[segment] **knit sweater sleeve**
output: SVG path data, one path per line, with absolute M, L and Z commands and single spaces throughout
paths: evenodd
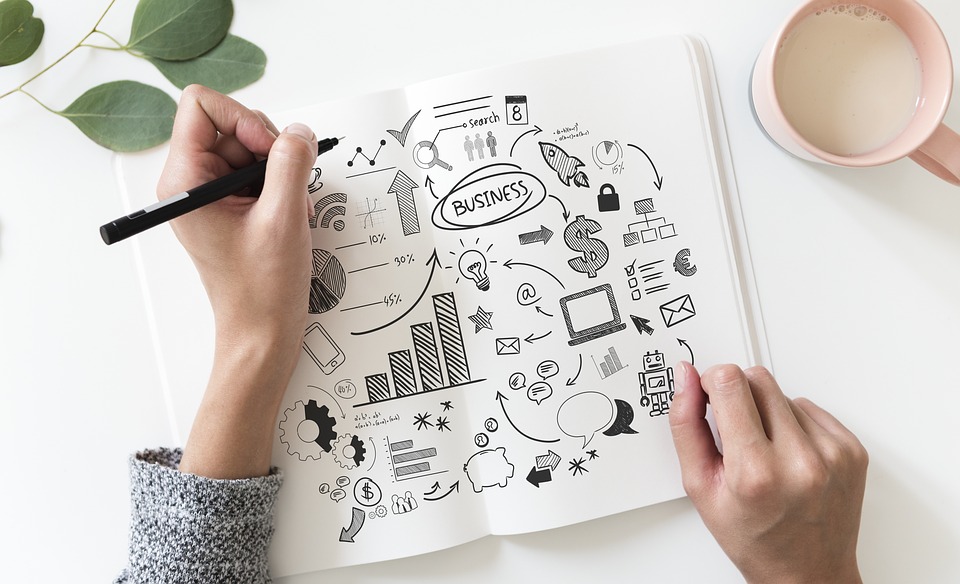
M 131 495 L 131 520 L 128 564 L 114 584 L 152 583 L 203 584 L 229 583 L 233 584 L 270 582 L 267 560 L 267 552 L 273 531 L 273 507 L 283 474 L 273 468 L 268 476 L 238 480 L 217 480 L 179 472 L 182 450 L 161 449 L 139 452 L 130 459 Z

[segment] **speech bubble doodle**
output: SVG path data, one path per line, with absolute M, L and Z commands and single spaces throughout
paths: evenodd
M 558 374 L 559 372 L 559 366 L 555 361 L 547 360 L 540 363 L 537 368 L 537 373 L 544 381 Z
M 526 379 L 524 374 L 520 372 L 514 372 L 510 377 L 508 382 L 511 389 L 516 390 L 522 389 L 526 383 Z
M 602 433 L 605 435 L 613 437 L 622 434 L 635 434 L 638 432 L 630 427 L 634 419 L 635 414 L 632 405 L 623 400 L 615 399 L 617 411 L 615 419 L 612 425 Z
M 582 437 L 584 441 L 583 447 L 585 448 L 593 438 L 596 432 L 608 427 L 613 418 L 614 412 L 614 405 L 606 395 L 592 390 L 574 395 L 563 402 L 558 411 L 557 418 L 558 427 L 567 435 L 576 438 Z
M 532 401 L 534 401 L 539 405 L 545 400 L 553 395 L 553 389 L 549 384 L 543 381 L 539 381 L 530 385 L 527 391 L 527 397 Z
M 357 390 L 356 385 L 351 380 L 345 379 L 337 383 L 335 387 L 335 391 L 338 396 L 344 399 L 351 399 L 356 396 Z
M 349 477 L 345 476 L 341 476 L 337 478 L 336 483 L 339 487 L 345 487 L 349 485 L 350 481 Z
M 334 490 L 330 494 L 330 498 L 338 503 L 346 497 L 346 494 L 344 490 L 339 488 Z
M 319 487 L 319 493 L 322 494 L 327 494 L 329 493 L 331 489 L 329 484 L 327 483 L 322 483 Z

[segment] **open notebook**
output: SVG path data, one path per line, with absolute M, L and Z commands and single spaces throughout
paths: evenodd
M 326 135 L 347 136 L 343 144 L 319 159 L 309 187 L 316 205 L 310 317 L 300 361 L 278 417 L 273 460 L 287 475 L 277 509 L 271 568 L 276 576 L 418 554 L 492 535 L 554 528 L 675 498 L 683 494 L 668 425 L 676 361 L 766 363 L 766 351 L 709 56 L 698 39 L 676 36 L 474 72 L 276 116 L 278 125 L 301 120 Z M 212 319 L 192 267 L 168 229 L 161 228 L 135 238 L 174 434 L 186 436 L 211 363 Z M 149 204 L 163 153 L 119 157 L 118 174 L 132 210 Z

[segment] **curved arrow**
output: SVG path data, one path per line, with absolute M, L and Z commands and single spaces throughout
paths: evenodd
M 553 331 L 549 331 L 545 334 L 540 336 L 534 336 L 534 333 L 532 333 L 523 340 L 531 344 L 534 342 L 545 338 L 550 335 Z
M 428 188 L 430 192 L 434 199 L 439 199 L 435 193 L 434 192 L 433 188 L 433 184 L 435 184 L 431 177 L 428 175 L 425 182 L 425 188 Z
M 634 148 L 642 153 L 646 157 L 654 171 L 657 178 L 657 180 L 653 183 L 656 187 L 658 191 L 662 189 L 663 177 L 659 175 L 659 174 L 652 160 L 648 154 L 644 150 L 637 146 L 633 144 L 628 143 L 627 146 Z
M 563 210 L 563 215 L 564 221 L 568 220 L 570 216 L 570 212 L 566 208 L 564 202 L 560 198 L 552 194 L 548 197 L 555 199 L 561 206 Z
M 306 387 L 310 388 L 315 389 L 328 395 L 336 404 L 341 413 L 341 418 L 345 420 L 345 414 L 342 408 L 336 398 L 328 392 L 316 386 L 309 385 Z
M 369 468 L 368 467 L 368 471 L 373 469 L 373 467 L 376 461 L 376 457 L 377 451 L 374 443 L 372 437 L 368 437 L 367 443 L 373 451 L 373 459 Z
M 359 532 L 363 526 L 366 515 L 363 509 L 353 507 L 352 512 L 352 519 L 349 528 L 342 528 L 339 540 L 340 542 L 349 543 L 354 543 L 354 538 Z
M 537 269 L 545 273 L 555 280 L 561 287 L 561 288 L 565 290 L 565 286 L 557 277 L 550 272 L 538 266 L 531 264 L 520 262 L 515 262 L 511 259 L 507 259 L 503 264 L 503 266 L 509 269 L 513 269 L 513 266 L 521 265 L 524 266 Z
M 459 493 L 459 480 L 452 484 L 449 488 L 446 493 L 438 497 L 428 497 L 427 495 L 435 493 L 436 491 L 429 493 L 424 493 L 424 501 L 438 501 L 443 499 L 448 496 L 455 491 Z M 439 490 L 439 483 L 435 483 L 435 484 Z
M 510 400 L 499 391 L 498 391 L 495 399 L 499 401 L 505 417 L 512 427 L 521 435 L 533 441 L 543 443 L 555 443 L 560 441 L 559 439 L 547 440 L 535 438 L 521 431 L 514 423 L 508 414 L 505 407 L 504 400 Z
M 680 339 L 678 338 L 677 340 L 680 345 L 686 347 L 690 354 L 690 360 L 692 366 L 694 363 L 694 354 L 692 349 L 689 345 L 686 340 Z
M 431 271 L 425 286 L 417 299 L 408 310 L 393 320 L 381 326 L 366 331 L 358 332 L 351 332 L 351 335 L 360 336 L 379 331 L 392 325 L 406 317 L 416 307 L 426 294 L 429 288 L 436 269 L 440 264 L 435 248 L 427 262 L 431 267 Z
M 579 356 L 579 361 L 578 370 L 576 374 L 573 378 L 568 378 L 567 383 L 566 381 L 566 386 L 574 386 L 582 370 L 582 364 L 583 360 L 582 357 L 582 353 Z
M 546 312 L 539 306 L 536 306 L 536 311 L 541 314 L 548 317 L 553 317 L 553 315 Z
M 518 142 L 525 136 L 531 133 L 538 134 L 542 132 L 542 130 L 539 126 L 535 125 L 533 129 L 527 131 L 520 135 L 515 141 L 511 147 L 509 154 L 512 158 L 514 149 Z

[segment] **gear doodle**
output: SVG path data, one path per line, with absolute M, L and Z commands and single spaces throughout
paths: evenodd
M 325 406 L 319 406 L 315 400 L 310 400 L 305 404 L 301 401 L 296 402 L 293 407 L 285 410 L 283 419 L 280 423 L 280 442 L 286 445 L 288 454 L 295 455 L 303 462 L 309 459 L 320 460 L 323 452 L 330 452 L 332 448 L 332 442 L 338 437 L 334 428 L 337 422 L 335 418 L 329 415 L 329 408 Z
M 376 509 L 375 511 L 377 516 L 381 518 L 386 517 L 388 512 L 387 508 L 383 505 L 379 505 Z
M 365 460 L 366 450 L 363 440 L 356 436 L 349 434 L 345 434 L 337 439 L 334 445 L 333 454 L 334 460 L 343 468 L 347 470 L 351 470 L 357 467 Z

